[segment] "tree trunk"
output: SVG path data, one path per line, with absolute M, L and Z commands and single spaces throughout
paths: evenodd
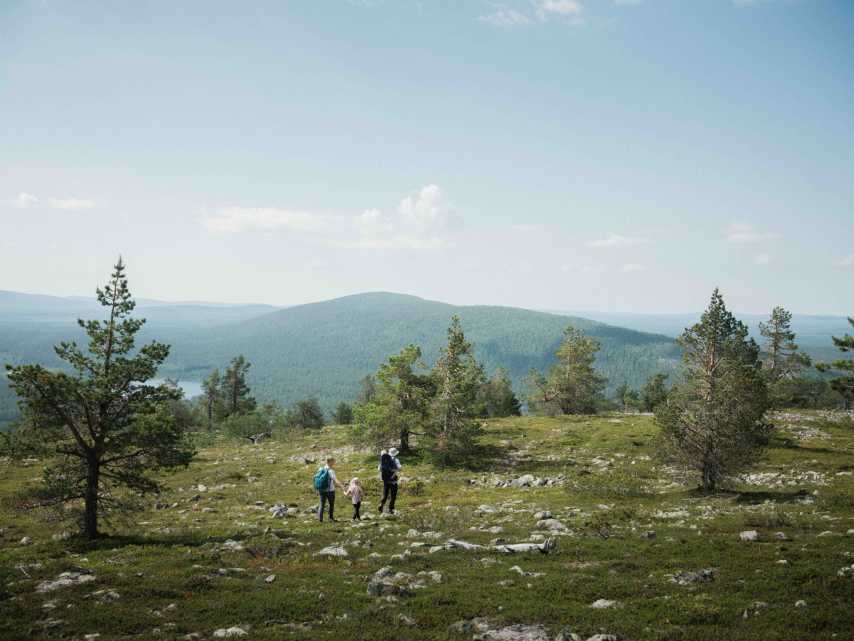
M 85 502 L 84 531 L 86 538 L 90 539 L 94 539 L 99 536 L 98 529 L 98 504 L 99 488 L 100 462 L 90 457 L 88 464 L 88 472 Z
M 409 438 L 410 434 L 408 429 L 402 429 L 400 433 L 400 437 L 399 450 L 402 452 L 409 452 L 410 450 Z

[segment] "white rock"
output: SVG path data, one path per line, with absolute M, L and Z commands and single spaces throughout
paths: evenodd
M 617 601 L 604 599 L 598 599 L 589 606 L 594 609 L 605 609 L 614 607 L 617 605 Z
M 747 531 L 742 531 L 739 536 L 741 541 L 749 542 L 754 541 L 759 541 L 759 533 L 755 530 L 749 530 Z
M 216 630 L 212 635 L 216 638 L 223 638 L 240 637 L 245 636 L 248 634 L 243 628 L 236 626 L 228 628 L 224 628 Z
M 63 572 L 53 581 L 44 581 L 38 584 L 36 588 L 36 592 L 41 593 L 49 592 L 58 589 L 91 582 L 97 579 L 93 574 L 77 572 Z
M 346 549 L 342 547 L 338 546 L 329 546 L 317 552 L 315 556 L 347 557 L 348 553 Z

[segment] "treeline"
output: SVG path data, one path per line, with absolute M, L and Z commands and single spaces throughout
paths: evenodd
M 850 379 L 854 361 L 842 359 L 829 363 L 813 363 L 809 355 L 801 351 L 796 341 L 796 333 L 791 329 L 792 313 L 782 307 L 774 307 L 768 320 L 759 324 L 761 340 L 759 360 L 762 375 L 767 387 L 769 406 L 776 409 L 792 408 L 799 409 L 824 409 L 837 408 L 850 409 L 854 398 L 854 385 Z M 670 377 L 664 374 L 656 374 L 638 391 L 624 383 L 619 386 L 611 399 L 614 406 L 627 412 L 634 411 L 652 412 L 667 396 L 666 380 Z M 854 348 L 850 336 L 832 339 L 836 347 L 844 353 Z

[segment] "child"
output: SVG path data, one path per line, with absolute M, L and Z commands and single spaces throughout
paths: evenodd
M 360 512 L 363 490 L 358 478 L 354 477 L 350 482 L 346 494 L 351 497 L 354 512 L 353 513 L 353 520 L 361 520 Z

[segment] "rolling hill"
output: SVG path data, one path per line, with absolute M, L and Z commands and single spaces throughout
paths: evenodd
M 438 357 L 451 316 L 459 315 L 468 338 L 475 344 L 476 354 L 490 372 L 499 366 L 507 367 L 516 383 L 533 367 L 544 368 L 550 364 L 565 327 L 571 323 L 598 339 L 602 344 L 598 365 L 615 386 L 623 381 L 639 386 L 652 372 L 673 370 L 680 354 L 671 338 L 614 327 L 585 319 L 514 308 L 487 306 L 456 306 L 405 295 L 382 293 L 366 293 L 274 311 L 249 320 L 200 332 L 174 345 L 170 366 L 176 375 L 196 379 L 214 367 L 223 365 L 233 354 L 242 353 L 253 363 L 250 381 L 260 398 L 288 402 L 309 396 L 317 396 L 325 406 L 355 397 L 360 377 L 375 371 L 381 362 L 411 342 L 420 345 L 428 366 Z
M 387 357 L 411 342 L 421 346 L 428 366 L 438 357 L 451 316 L 459 314 L 467 335 L 490 373 L 499 366 L 507 367 L 516 383 L 532 368 L 548 368 L 566 325 L 573 324 L 599 340 L 602 346 L 598 363 L 613 387 L 625 381 L 638 387 L 652 372 L 674 370 L 680 354 L 672 338 L 612 326 L 582 318 L 516 308 L 487 306 L 456 306 L 400 294 L 368 293 L 282 309 L 260 306 L 219 306 L 199 304 L 154 304 L 143 302 L 137 308 L 138 315 L 148 319 L 141 340 L 157 339 L 172 345 L 172 353 L 161 374 L 185 380 L 200 380 L 214 368 L 223 368 L 234 355 L 242 353 L 253 363 L 249 380 L 259 400 L 286 403 L 315 395 L 327 410 L 340 400 L 353 400 L 358 390 L 359 379 L 375 370 Z M 51 347 L 62 339 L 82 337 L 73 320 L 79 315 L 91 317 L 100 311 L 90 300 L 0 294 L 0 361 L 17 363 L 33 361 L 59 367 Z

